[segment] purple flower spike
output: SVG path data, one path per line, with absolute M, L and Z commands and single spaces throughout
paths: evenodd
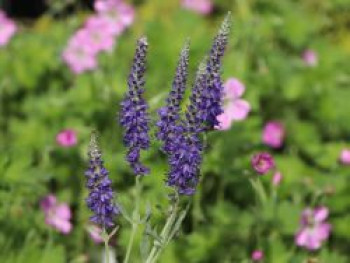
M 209 55 L 207 62 L 206 69 L 206 88 L 204 93 L 203 91 L 203 105 L 206 105 L 207 109 L 207 113 L 202 120 L 207 123 L 209 129 L 212 129 L 220 124 L 218 120 L 217 121 L 217 116 L 223 113 L 222 103 L 224 92 L 224 87 L 223 82 L 221 78 L 220 72 L 221 68 L 221 61 L 225 51 L 228 41 L 228 36 L 230 31 L 231 23 L 231 14 L 229 13 L 226 17 L 222 24 L 218 33 L 214 39 Z
M 169 157 L 170 172 L 169 170 L 167 182 L 168 186 L 176 187 L 179 193 L 179 194 L 190 195 L 194 194 L 199 179 L 200 165 L 202 161 L 202 144 L 196 133 L 192 135 L 182 133 L 177 135 L 176 146 Z
M 144 77 L 146 66 L 146 57 L 148 44 L 147 43 L 147 38 L 143 37 L 137 41 L 137 46 L 133 62 L 128 81 L 128 90 L 121 104 L 122 107 L 120 115 L 120 123 L 124 129 L 124 145 L 129 148 L 126 158 L 136 175 L 144 175 L 149 173 L 149 169 L 140 162 L 140 152 L 149 148 L 150 144 L 149 131 L 149 117 L 147 112 L 148 106 L 143 97 L 145 80 Z
M 92 133 L 90 141 L 89 150 L 89 154 L 90 162 L 89 167 L 85 174 L 87 181 L 86 185 L 89 190 L 89 194 L 86 200 L 87 205 L 94 215 L 90 217 L 90 220 L 104 228 L 112 227 L 114 225 L 113 221 L 114 217 L 120 213 L 118 206 L 113 203 L 114 196 L 111 185 L 112 183 L 108 176 L 108 172 L 103 164 L 102 157 L 97 141 L 97 137 L 95 133 Z
M 171 144 L 174 144 L 175 133 L 183 131 L 180 125 L 179 127 L 180 115 L 180 105 L 183 98 L 186 87 L 187 78 L 188 72 L 189 50 L 189 41 L 186 42 L 181 52 L 176 71 L 176 74 L 172 85 L 172 89 L 166 101 L 166 106 L 162 107 L 158 112 L 159 118 L 157 125 L 159 129 L 156 137 L 164 143 L 162 148 L 166 153 L 170 153 L 172 148 Z
M 206 59 L 201 62 L 198 68 L 195 81 L 190 98 L 190 102 L 187 108 L 186 115 L 186 120 L 187 126 L 189 131 L 198 133 L 204 131 L 203 119 L 207 119 L 207 106 L 205 103 L 206 101 L 203 95 L 204 95 L 206 86 Z

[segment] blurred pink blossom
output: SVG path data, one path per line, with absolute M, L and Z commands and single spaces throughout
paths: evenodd
M 89 225 L 87 228 L 87 230 L 92 240 L 96 243 L 101 243 L 103 242 L 103 238 L 101 237 L 102 229 L 99 227 L 95 225 Z
M 263 134 L 262 139 L 263 143 L 273 148 L 280 148 L 283 144 L 285 136 L 285 129 L 283 124 L 279 122 L 275 121 L 269 121 L 265 126 L 263 130 Z
M 254 155 L 251 160 L 252 166 L 256 172 L 257 172 L 262 175 L 265 174 L 275 167 L 275 162 L 273 158 L 269 153 L 265 152 L 261 152 Z
M 91 16 L 87 21 L 85 27 L 86 33 L 89 37 L 90 38 L 88 42 L 91 46 L 91 49 L 96 53 L 98 53 L 102 51 L 110 51 L 113 49 L 115 42 L 115 37 L 111 31 L 112 30 L 108 30 L 109 26 L 110 26 L 106 19 L 102 17 L 96 16 Z
M 71 211 L 68 205 L 64 203 L 57 203 L 57 201 L 56 197 L 52 194 L 50 194 L 43 199 L 41 200 L 40 205 L 45 215 L 45 223 L 53 227 L 60 232 L 64 234 L 69 234 L 72 228 L 72 225 L 70 221 L 71 217 Z
M 0 47 L 7 45 L 7 44 L 15 33 L 16 33 L 17 29 L 17 27 L 15 23 L 10 19 L 7 17 L 4 11 L 0 10 Z
M 66 129 L 57 134 L 56 138 L 56 142 L 60 145 L 64 147 L 69 147 L 73 146 L 77 144 L 77 136 L 75 131 L 71 129 Z
M 219 122 L 219 126 L 214 127 L 219 130 L 226 130 L 230 129 L 232 123 L 232 119 L 230 115 L 226 112 L 223 112 L 223 113 L 219 115 L 216 117 Z
M 322 242 L 328 239 L 331 231 L 331 226 L 329 223 L 325 222 L 328 216 L 329 212 L 327 207 L 319 207 L 314 209 L 308 208 L 303 211 L 300 222 L 301 226 L 295 237 L 295 243 L 299 246 L 304 247 L 309 250 L 316 250 L 320 248 L 322 244 Z
M 182 6 L 187 9 L 194 11 L 200 14 L 206 15 L 212 12 L 213 8 L 213 3 L 210 1 L 212 0 L 182 0 Z
M 98 65 L 97 58 L 98 53 L 104 51 L 111 51 L 115 44 L 116 37 L 122 33 L 125 29 L 127 27 L 131 25 L 134 19 L 134 10 L 132 6 L 125 3 L 121 0 L 98 0 L 94 2 L 94 7 L 97 14 L 89 17 L 86 21 L 84 27 L 78 30 L 71 38 L 62 55 L 63 59 L 73 73 L 80 74 L 86 71 L 96 69 Z
M 306 65 L 312 67 L 316 66 L 318 63 L 318 57 L 316 52 L 310 49 L 308 49 L 303 52 L 302 57 L 303 60 Z
M 280 185 L 281 181 L 282 181 L 283 177 L 281 173 L 277 171 L 278 172 L 275 172 L 272 178 L 272 183 L 275 187 L 276 186 Z
M 341 152 L 339 159 L 340 162 L 345 165 L 350 165 L 350 149 L 343 149 Z
M 100 15 L 105 17 L 119 30 L 120 26 L 127 27 L 131 25 L 133 23 L 135 14 L 134 8 L 121 0 L 97 0 L 94 5 L 95 11 Z
M 260 261 L 264 258 L 264 254 L 263 251 L 259 250 L 254 250 L 256 251 L 253 251 L 251 255 L 251 259 L 254 261 Z
M 91 39 L 90 35 L 88 31 L 84 29 L 81 29 L 75 33 L 70 40 L 62 55 L 63 59 L 70 68 L 74 74 L 79 74 L 85 71 L 90 70 L 97 68 L 96 52 L 96 48 L 91 44 Z
M 251 109 L 249 102 L 242 99 L 241 98 L 245 91 L 245 87 L 239 80 L 234 78 L 230 78 L 225 82 L 224 87 L 224 112 L 216 117 L 220 124 L 214 128 L 221 130 L 225 130 L 229 129 L 234 121 L 238 121 L 246 119 Z
M 94 27 L 100 27 L 101 35 L 102 34 L 108 34 L 114 37 L 115 37 L 121 34 L 125 28 L 125 26 L 120 23 L 121 24 L 116 25 L 115 23 L 111 23 L 111 21 L 106 17 L 102 15 L 92 15 L 86 20 L 85 25 L 86 28 Z M 104 29 L 102 30 L 101 29 L 102 27 Z

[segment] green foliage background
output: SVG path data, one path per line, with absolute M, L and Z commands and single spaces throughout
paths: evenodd
M 87 145 L 91 129 L 99 130 L 104 157 L 120 201 L 131 210 L 134 178 L 124 159 L 125 150 L 121 141 L 121 130 L 115 120 L 121 98 L 126 89 L 126 81 L 136 38 L 142 34 L 147 35 L 150 45 L 146 90 L 152 113 L 161 105 L 170 87 L 180 49 L 187 36 L 191 37 L 191 81 L 197 65 L 206 52 L 224 14 L 230 10 L 234 19 L 233 31 L 223 67 L 223 78 L 236 77 L 247 86 L 245 97 L 252 105 L 252 112 L 247 120 L 237 123 L 228 132 L 214 132 L 208 136 L 209 145 L 204 159 L 201 183 L 183 227 L 183 232 L 166 251 L 160 262 L 173 263 L 248 262 L 251 251 L 259 247 L 266 252 L 265 263 L 304 262 L 310 254 L 294 246 L 293 237 L 298 228 L 299 215 L 306 206 L 310 205 L 315 196 L 320 196 L 318 203 L 330 207 L 330 221 L 333 226 L 332 236 L 320 251 L 311 255 L 319 258 L 320 262 L 350 262 L 350 205 L 349 190 L 350 168 L 338 165 L 338 157 L 342 148 L 350 147 L 350 36 L 349 32 L 350 10 L 347 0 L 322 1 L 316 0 L 293 1 L 281 0 L 215 0 L 215 12 L 207 18 L 182 9 L 177 1 L 154 0 L 150 1 L 136 1 L 136 21 L 128 31 L 120 37 L 112 54 L 99 56 L 99 70 L 78 76 L 72 75 L 61 60 L 60 55 L 68 39 L 83 22 L 88 12 L 83 9 L 75 15 L 56 20 L 48 14 L 28 23 L 20 20 L 20 31 L 7 47 L 0 49 L 0 263 L 41 262 L 85 262 L 87 254 L 92 259 L 101 248 L 91 242 L 85 230 L 89 215 L 85 206 L 84 173 L 87 161 Z M 262 127 L 267 120 L 280 120 L 287 126 L 287 136 L 284 149 L 273 152 L 284 180 L 278 191 L 277 206 L 267 205 L 262 212 L 257 209 L 254 193 L 244 172 L 250 169 L 250 158 L 255 151 L 268 150 L 261 142 Z M 155 220 L 161 220 L 161 213 L 155 208 L 155 204 L 165 207 L 167 203 L 163 179 L 167 168 L 166 161 L 155 143 L 153 149 L 144 156 L 153 173 L 143 180 L 145 185 L 144 199 L 152 202 Z M 38 206 L 39 199 L 52 191 L 62 201 L 68 202 L 73 210 L 74 231 L 68 236 L 59 235 L 44 224 L 44 216 Z M 73 128 L 79 133 L 77 147 L 65 149 L 55 143 L 55 135 L 64 128 Z M 129 231 L 127 223 L 120 219 L 121 227 L 116 238 L 116 251 L 119 256 L 124 254 Z M 318 65 L 312 68 L 304 65 L 300 55 L 307 47 L 315 50 L 319 57 Z M 266 188 L 270 188 L 270 175 L 262 178 Z M 137 246 L 131 262 L 139 262 Z

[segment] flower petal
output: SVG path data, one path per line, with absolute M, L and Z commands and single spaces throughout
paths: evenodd
M 241 97 L 245 91 L 245 87 L 243 83 L 241 83 L 238 79 L 234 78 L 230 78 L 225 82 L 224 87 L 225 96 L 227 99 L 231 99 L 233 100 L 237 99 Z
M 216 128 L 214 129 L 221 130 L 226 130 L 230 129 L 230 128 L 232 124 L 232 120 L 230 116 L 226 113 L 225 112 L 217 116 L 217 121 L 218 119 L 219 125 L 214 127 Z
M 323 222 L 328 217 L 329 211 L 327 207 L 319 207 L 314 209 L 314 220 L 317 222 Z
M 322 241 L 328 239 L 329 236 L 331 231 L 331 225 L 328 223 L 321 223 L 315 227 L 315 230 L 319 239 Z
M 69 220 L 71 217 L 71 211 L 68 205 L 66 204 L 60 204 L 56 206 L 54 213 L 55 216 L 60 218 L 63 219 Z
M 242 99 L 238 99 L 228 105 L 225 110 L 232 120 L 242 120 L 246 119 L 251 109 L 250 103 Z
M 57 201 L 56 197 L 52 194 L 50 194 L 48 195 L 40 201 L 40 206 L 44 213 L 47 213 L 56 205 Z
M 295 239 L 295 243 L 299 246 L 305 246 L 307 242 L 308 237 L 307 232 L 308 231 L 304 228 L 302 229 L 296 234 Z

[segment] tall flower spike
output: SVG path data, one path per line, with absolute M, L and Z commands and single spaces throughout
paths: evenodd
M 186 118 L 187 130 L 190 132 L 200 132 L 204 130 L 203 123 L 203 119 L 207 119 L 207 107 L 203 104 L 205 101 L 206 83 L 206 65 L 207 57 L 205 57 L 200 64 L 197 71 L 195 81 L 190 98 L 190 102 L 187 108 L 186 114 Z
M 206 71 L 206 90 L 203 96 L 203 105 L 207 105 L 207 114 L 204 115 L 203 121 L 206 122 L 209 129 L 219 125 L 217 118 L 217 116 L 223 113 L 222 105 L 222 101 L 224 89 L 223 84 L 220 73 L 221 67 L 221 61 L 225 51 L 228 41 L 228 36 L 230 31 L 231 25 L 231 13 L 228 13 L 223 22 L 220 28 L 218 33 L 214 39 L 209 55 L 207 62 Z
M 178 63 L 174 80 L 172 84 L 172 88 L 166 100 L 166 106 L 162 107 L 158 112 L 160 120 L 156 123 L 159 129 L 157 134 L 157 138 L 164 142 L 163 149 L 166 153 L 170 153 L 173 147 L 175 134 L 177 132 L 181 132 L 182 127 L 179 123 L 180 119 L 180 105 L 183 98 L 186 87 L 188 71 L 189 53 L 189 40 L 187 40 L 184 45 L 181 51 L 180 57 Z
M 206 109 L 202 104 L 202 95 L 205 86 L 206 60 L 204 60 L 200 65 L 196 77 L 195 86 L 193 87 L 190 99 L 190 103 L 187 108 L 186 114 L 185 125 L 182 130 L 178 129 L 174 135 L 174 146 L 169 156 L 169 162 L 170 170 L 168 173 L 167 183 L 169 186 L 176 187 L 179 194 L 191 195 L 194 194 L 199 180 L 200 170 L 200 166 L 202 162 L 202 158 L 203 146 L 199 136 L 199 132 L 203 131 L 202 115 L 206 113 Z
M 128 81 L 128 90 L 121 104 L 120 123 L 124 129 L 124 145 L 129 148 L 126 157 L 126 159 L 130 164 L 136 175 L 144 175 L 149 173 L 149 169 L 140 162 L 140 152 L 149 148 L 150 144 L 149 131 L 149 117 L 147 112 L 148 106 L 143 97 L 145 80 L 144 76 L 146 68 L 146 57 L 148 45 L 146 37 L 142 37 L 137 41 L 137 45 Z
M 89 190 L 89 194 L 86 200 L 87 205 L 94 215 L 90 217 L 91 221 L 105 228 L 111 227 L 114 225 L 113 220 L 115 216 L 119 214 L 119 209 L 117 205 L 113 201 L 114 196 L 111 185 L 112 183 L 108 176 L 108 172 L 103 164 L 101 151 L 100 151 L 97 140 L 97 136 L 94 131 L 91 135 L 88 153 L 90 161 L 89 162 L 89 166 L 85 174 L 87 181 L 86 185 Z

